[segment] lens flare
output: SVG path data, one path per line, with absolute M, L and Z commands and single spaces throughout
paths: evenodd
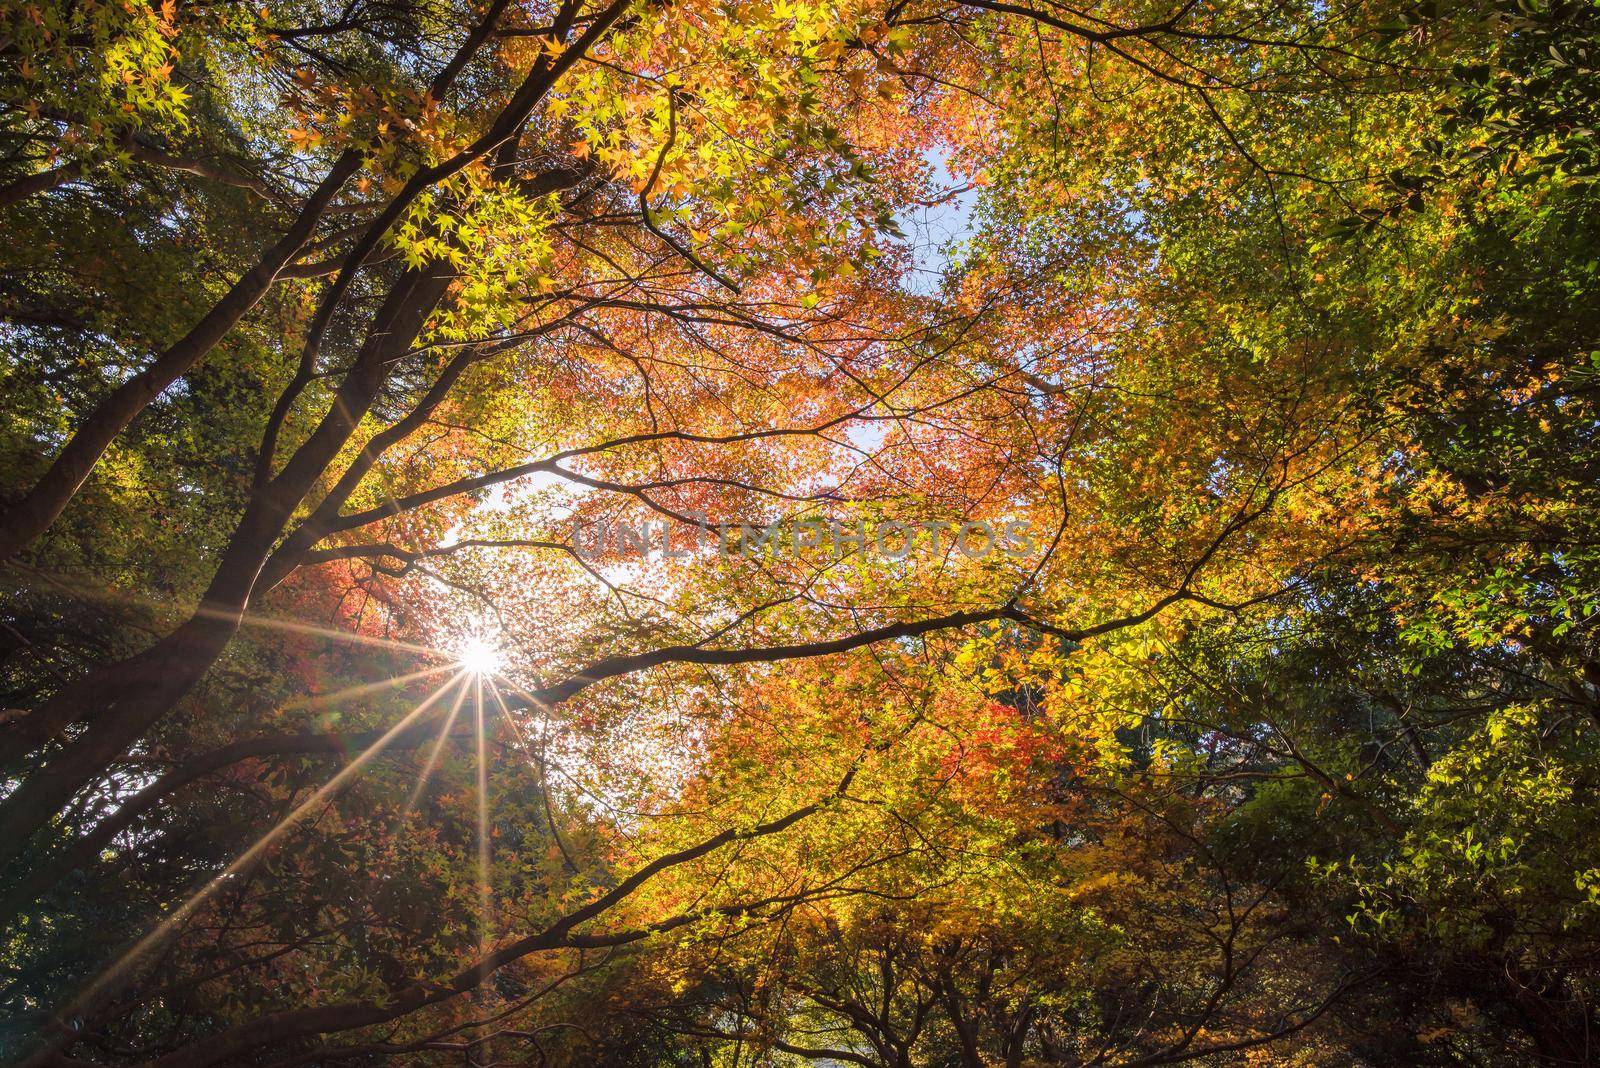
M 492 676 L 500 672 L 503 664 L 503 655 L 500 649 L 492 642 L 481 637 L 473 637 L 462 643 L 457 654 L 457 663 L 465 671 L 477 677 Z

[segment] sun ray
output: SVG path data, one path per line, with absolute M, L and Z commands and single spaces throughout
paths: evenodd
M 401 819 L 402 824 L 407 820 L 418 802 L 445 746 L 466 696 L 467 688 L 464 682 L 458 689 L 454 700 L 438 737 L 431 748 L 430 754 L 404 809 Z
M 481 949 L 486 951 L 493 940 L 491 909 L 491 867 L 488 785 L 487 743 L 483 696 L 483 676 L 474 677 L 477 763 L 477 808 L 478 878 Z
M 494 942 L 488 787 L 487 738 L 485 723 L 483 691 L 486 672 L 476 672 L 472 680 L 474 691 L 474 712 L 476 723 L 477 777 L 477 859 L 479 926 L 480 937 L 479 958 L 485 961 Z M 486 1024 L 484 1033 L 480 1036 L 484 1044 L 484 1058 L 489 1063 L 494 1063 L 488 1026 Z M 479 997 L 485 997 L 487 993 L 481 986 L 489 977 L 490 971 L 486 963 L 478 975 Z
M 189 610 L 194 616 L 228 622 L 237 620 L 240 626 L 286 631 L 378 648 L 455 660 L 451 652 L 436 647 L 393 639 L 374 637 L 336 628 L 260 615 L 247 612 L 243 614 L 198 605 Z M 86 602 L 123 606 L 134 605 L 164 611 L 179 607 L 170 599 L 160 599 L 141 593 L 113 588 L 78 577 L 29 568 L 29 573 L 54 585 L 68 595 Z
M 358 684 L 328 693 L 310 695 L 290 700 L 280 707 L 280 711 L 315 710 L 354 698 L 401 687 L 413 681 L 454 670 L 459 671 L 459 664 L 445 663 L 431 667 L 370 683 Z
M 84 1013 L 102 993 L 107 991 L 143 958 L 163 943 L 193 914 L 266 852 L 305 816 L 337 792 L 383 751 L 394 738 L 424 715 L 451 687 L 465 679 L 465 673 L 459 671 L 431 693 L 380 737 L 348 763 L 326 783 L 259 838 L 220 873 L 204 885 L 103 970 L 58 1014 L 58 1019 L 70 1019 Z
M 273 617 L 247 614 L 240 619 L 240 626 L 277 630 L 347 642 L 368 647 L 451 659 L 450 652 L 435 647 L 392 639 L 375 637 L 330 627 Z M 194 615 L 223 620 L 233 620 L 232 613 L 201 607 L 195 608 Z
M 544 755 L 541 747 L 540 756 L 533 756 L 534 748 L 531 740 L 517 721 L 504 698 L 496 681 L 492 677 L 489 681 L 491 695 L 499 708 L 502 720 L 508 724 L 525 754 L 530 766 L 540 777 L 541 784 L 545 783 Z
M 562 855 L 570 871 L 576 875 L 579 866 L 564 841 L 558 828 L 550 795 L 547 755 L 541 747 L 536 756 L 531 740 L 518 723 L 504 699 L 495 680 L 491 678 L 489 682 L 491 694 L 500 709 L 502 720 L 509 725 L 523 751 L 524 757 L 536 778 L 542 806 L 552 840 Z

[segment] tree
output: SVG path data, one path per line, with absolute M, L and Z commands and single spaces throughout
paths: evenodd
M 16 1049 L 38 1063 L 496 1059 L 497 1053 L 662 1063 L 829 1058 L 867 1064 L 1167 1063 L 1291 1049 L 1303 1059 L 1426 1057 L 1587 1057 L 1591 862 L 1580 836 L 1594 722 L 1589 458 L 1593 450 L 1587 22 L 1536 8 L 1484 25 L 1475 11 L 1352 5 L 781 4 L 295 3 L 258 5 L 24 4 L 0 13 L 0 212 L 15 235 L 0 276 L 5 355 L 3 834 Z M 935 282 L 907 227 L 965 202 L 967 238 L 940 250 Z M 1352 1026 L 1388 997 L 1382 1029 Z

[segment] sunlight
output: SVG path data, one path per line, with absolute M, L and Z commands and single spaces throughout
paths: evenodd
M 503 653 L 493 642 L 481 636 L 475 636 L 462 643 L 457 652 L 457 664 L 465 671 L 477 677 L 490 676 L 498 674 L 503 665 Z
M 393 739 L 418 721 L 456 685 L 465 691 L 465 674 L 459 671 L 431 692 L 380 737 L 352 759 L 325 784 L 313 792 L 259 838 L 222 871 L 185 900 L 87 984 L 67 1006 L 63 1016 L 76 1015 L 92 1004 L 102 991 L 112 987 L 132 968 L 141 963 L 223 888 L 233 883 L 275 844 L 296 827 L 307 814 L 318 811 L 353 778 L 382 753 Z
M 404 810 L 402 818 L 408 818 L 414 810 L 424 791 L 444 748 L 448 741 L 467 692 L 467 686 L 462 684 L 457 691 L 455 699 L 446 717 Z
M 483 695 L 483 675 L 473 680 L 476 736 L 477 859 L 478 871 L 480 952 L 486 956 L 493 943 L 492 906 L 492 879 L 489 812 L 488 760 Z M 485 971 L 480 977 L 480 982 L 488 977 Z

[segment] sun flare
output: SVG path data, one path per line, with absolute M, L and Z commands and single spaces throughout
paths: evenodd
M 501 670 L 503 663 L 503 653 L 493 642 L 481 637 L 475 637 L 464 641 L 457 652 L 457 662 L 462 669 L 475 676 L 493 676 Z

